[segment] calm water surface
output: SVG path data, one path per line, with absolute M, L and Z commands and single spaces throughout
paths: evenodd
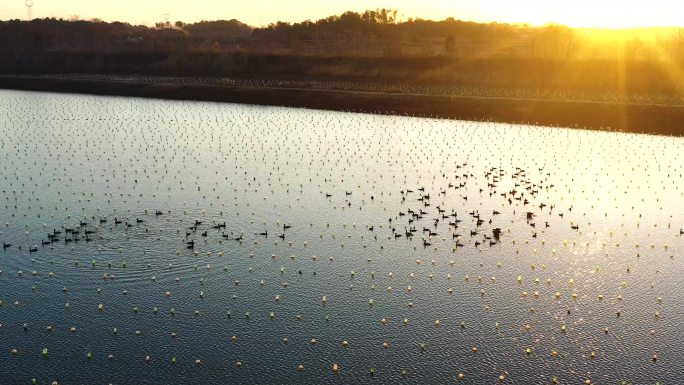
M 0 293 L 0 384 L 68 384 L 307 383 L 330 384 L 368 383 L 561 384 L 684 384 L 684 260 L 683 139 L 478 122 L 452 121 L 224 104 L 0 91 L 0 226 Z

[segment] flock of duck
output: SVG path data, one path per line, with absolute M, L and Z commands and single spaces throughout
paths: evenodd
M 239 383 L 431 383 L 666 384 L 684 382 L 682 340 L 684 215 L 681 153 L 684 142 L 677 138 L 498 124 L 188 102 L 175 102 L 1 91 L 0 103 L 9 114 L 0 120 L 0 227 L 0 382 L 12 384 L 135 383 L 233 381 Z

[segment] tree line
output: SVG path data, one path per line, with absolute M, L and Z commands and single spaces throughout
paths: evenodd
M 454 56 L 467 58 L 489 56 L 507 58 L 609 59 L 652 60 L 658 57 L 663 49 L 678 60 L 684 60 L 684 29 L 671 28 L 593 33 L 553 24 L 537 27 L 510 24 L 469 22 L 449 18 L 437 21 L 410 18 L 406 20 L 399 19 L 396 10 L 379 9 L 362 12 L 347 12 L 318 20 L 293 23 L 279 22 L 256 28 L 235 20 L 202 21 L 195 23 L 173 22 L 157 22 L 154 27 L 117 22 L 107 23 L 97 19 L 86 21 L 74 16 L 68 20 L 49 18 L 28 21 L 12 20 L 0 22 L 0 50 L 7 51 L 41 50 L 103 52 L 142 51 L 222 51 L 243 50 L 287 54 L 385 56 Z
M 635 92 L 679 92 L 684 89 L 682 76 L 673 76 L 684 72 L 684 28 L 664 28 L 606 31 L 579 30 L 559 25 L 538 26 L 471 22 L 449 18 L 439 21 L 409 18 L 405 20 L 394 10 L 380 9 L 361 12 L 347 12 L 318 20 L 293 23 L 279 22 L 260 27 L 253 27 L 234 19 L 190 23 L 165 21 L 149 26 L 91 20 L 46 18 L 29 21 L 12 20 L 0 21 L 0 73 L 107 73 L 188 76 L 221 76 L 344 79 L 377 81 L 388 80 L 415 83 L 451 84 L 458 86 L 552 88 L 602 91 L 631 90 Z

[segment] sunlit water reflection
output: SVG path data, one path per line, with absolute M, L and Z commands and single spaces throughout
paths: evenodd
M 2 243 L 12 245 L 0 251 L 0 376 L 2 384 L 51 383 L 69 384 L 248 383 L 449 383 L 497 383 L 584 383 L 683 384 L 682 330 L 684 193 L 682 179 L 684 140 L 674 138 L 511 125 L 222 104 L 0 91 L 1 204 Z M 75 237 L 63 229 L 77 227 L 87 221 Z M 54 230 L 63 232 L 48 242 Z

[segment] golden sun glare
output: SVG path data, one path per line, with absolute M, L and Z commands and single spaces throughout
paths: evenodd
M 644 17 L 637 13 L 632 13 L 631 9 L 614 8 L 609 11 L 601 12 L 587 12 L 582 9 L 572 12 L 566 13 L 560 21 L 560 23 L 575 27 L 619 28 L 626 28 L 652 26 L 654 25 L 646 23 Z M 605 5 L 597 8 L 605 8 Z
M 683 24 L 679 16 L 656 4 L 661 0 L 654 0 L 654 5 L 646 2 L 638 2 L 599 0 L 551 1 L 528 0 L 510 1 L 505 2 L 494 0 L 491 7 L 485 11 L 495 18 L 503 20 L 541 25 L 552 23 L 567 25 L 572 27 L 609 28 L 613 29 L 624 28 L 664 26 L 674 26 Z

